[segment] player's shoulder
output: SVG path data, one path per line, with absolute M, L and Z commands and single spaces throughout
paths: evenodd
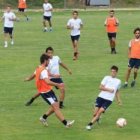
M 53 56 L 53 59 L 60 59 L 60 57 L 58 56 Z
M 103 79 L 108 79 L 112 77 L 108 75 L 107 75 L 103 77 L 105 78 Z

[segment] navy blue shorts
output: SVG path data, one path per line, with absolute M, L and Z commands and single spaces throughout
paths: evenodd
M 4 33 L 7 33 L 11 35 L 13 34 L 13 28 L 5 27 L 4 28 Z
M 51 20 L 51 16 L 43 16 L 43 19 L 49 21 Z
M 24 12 L 25 10 L 25 8 L 18 8 L 19 13 L 20 12 Z
M 139 69 L 140 65 L 140 59 L 130 58 L 129 62 L 128 67 Z
M 107 33 L 109 41 L 110 40 L 112 40 L 112 38 L 116 38 L 116 33 Z
M 53 82 L 60 84 L 64 82 L 63 81 L 62 78 L 51 78 L 50 80 Z M 56 87 L 54 88 L 58 89 L 58 87 Z
M 55 104 L 53 103 L 58 102 L 57 98 L 54 92 L 53 91 L 52 89 L 51 91 L 50 91 L 46 93 L 41 93 L 42 98 L 50 105 Z
M 112 103 L 112 101 L 104 99 L 100 97 L 97 97 L 95 104 L 95 107 L 102 108 L 100 107 L 104 108 L 105 111 Z
M 79 40 L 80 36 L 81 35 L 77 35 L 75 36 L 71 36 L 71 38 L 72 42 L 77 41 Z

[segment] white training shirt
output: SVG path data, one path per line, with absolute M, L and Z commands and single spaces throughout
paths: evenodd
M 52 9 L 53 8 L 51 4 L 49 3 L 44 3 L 43 6 L 44 12 L 44 16 L 51 17 L 52 16 L 52 12 L 50 11 L 46 11 Z
M 51 58 L 48 66 L 48 70 L 50 74 L 56 75 L 60 75 L 59 65 L 61 62 L 60 58 L 57 56 L 53 56 L 52 59 Z M 54 78 L 52 77 L 51 77 L 49 78 Z
M 80 28 L 82 24 L 83 26 L 82 20 L 78 18 L 76 19 L 73 18 L 69 20 L 67 24 L 67 26 L 73 27 L 73 29 L 71 31 L 71 36 L 81 35 L 80 34 Z
M 40 79 L 50 78 L 49 77 L 49 76 L 47 68 L 43 70 L 40 75 Z M 34 73 L 36 76 L 36 71 Z
M 115 95 L 118 89 L 119 90 L 121 86 L 121 81 L 119 79 L 111 77 L 112 76 L 105 76 L 101 83 L 101 85 L 105 86 L 107 88 L 114 89 L 114 92 L 112 93 L 105 91 L 101 91 L 98 96 L 99 97 L 100 97 L 107 100 L 113 101 L 115 97 Z
M 10 20 L 11 19 L 16 19 L 16 15 L 12 12 L 5 12 L 3 16 L 4 22 L 4 27 L 13 28 L 14 26 L 14 21 Z

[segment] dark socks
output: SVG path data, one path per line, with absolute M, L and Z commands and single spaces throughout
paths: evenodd
M 63 120 L 62 123 L 66 126 L 67 125 L 67 121 L 65 120 Z
M 43 116 L 43 120 L 44 118 L 46 120 L 48 116 L 49 115 L 44 114 Z
M 91 122 L 87 125 L 92 126 L 94 124 Z

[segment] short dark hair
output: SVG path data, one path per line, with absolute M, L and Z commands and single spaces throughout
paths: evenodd
M 111 67 L 111 70 L 116 70 L 117 73 L 118 71 L 118 67 L 114 65 Z
M 110 10 L 109 12 L 114 12 L 112 13 L 116 12 L 114 10 Z
M 136 28 L 135 28 L 133 32 L 134 34 L 138 31 L 140 31 L 140 28 L 138 27 Z
M 46 47 L 46 54 L 50 49 L 50 51 L 54 51 L 54 50 L 50 45 L 47 49 Z
M 73 11 L 73 15 L 75 12 L 78 16 L 78 11 L 74 10 L 76 11 Z
M 44 60 L 49 60 L 49 58 L 46 54 L 42 54 L 40 58 L 40 63 L 42 64 L 46 61 Z

